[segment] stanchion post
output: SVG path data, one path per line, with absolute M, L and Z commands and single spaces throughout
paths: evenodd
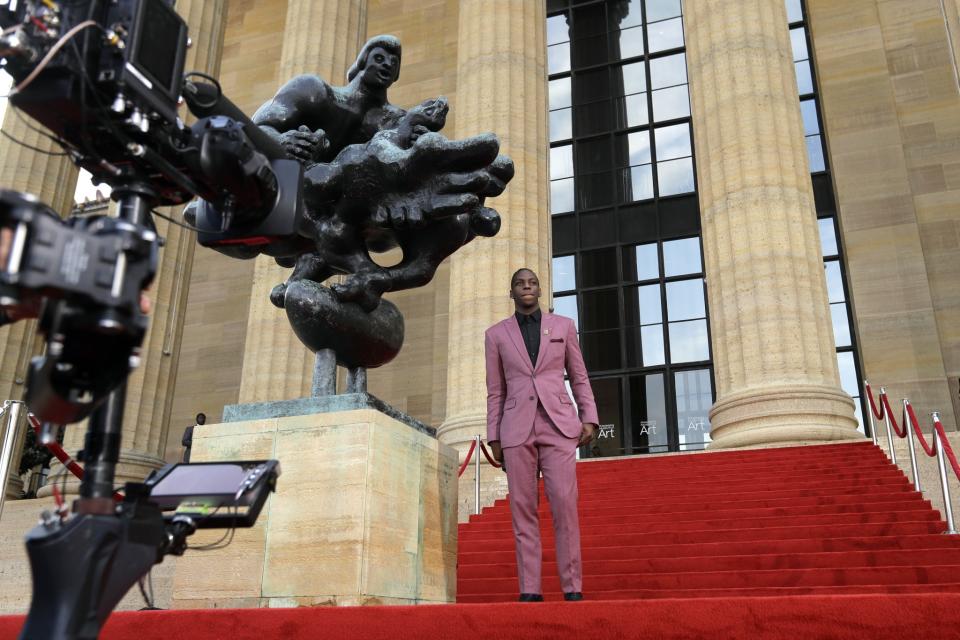
M 902 402 L 903 406 L 902 418 L 908 444 L 908 449 L 910 458 L 911 468 L 913 475 L 913 479 L 916 491 L 922 492 L 921 483 L 915 449 L 913 434 L 907 409 L 909 402 L 905 397 Z
M 867 411 L 872 441 L 874 445 L 878 445 L 878 440 L 877 436 L 873 411 L 873 405 L 871 401 L 871 398 L 868 381 L 864 381 L 864 395 L 867 399 Z
M 944 534 L 955 535 L 958 533 L 955 526 L 949 485 L 944 455 L 944 444 L 941 440 L 939 431 L 935 429 L 933 435 L 936 448 L 938 469 L 940 477 L 942 494 L 944 502 L 944 513 L 948 527 Z M 939 412 L 933 412 L 932 416 L 935 423 L 939 421 Z
M 3 432 L 2 449 L 0 449 L 0 517 L 2 517 L 3 508 L 5 500 L 6 486 L 9 480 L 10 467 L 13 456 L 22 404 L 19 402 L 6 400 L 0 412 L 0 421 L 5 413 L 7 419 L 0 423 L 4 425 Z
M 475 450 L 475 514 L 479 515 L 480 511 L 480 475 L 481 471 L 480 467 L 481 447 L 481 436 L 476 434 L 475 439 L 476 443 Z
M 889 412 L 884 409 L 884 416 L 889 452 L 890 461 L 895 465 L 897 464 L 896 454 L 895 450 L 892 430 L 890 420 Z M 886 395 L 885 388 L 881 387 L 880 394 L 881 404 Z

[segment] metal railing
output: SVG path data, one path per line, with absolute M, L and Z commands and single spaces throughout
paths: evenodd
M 22 402 L 6 400 L 0 408 L 0 431 L 2 431 L 2 449 L 0 449 L 0 517 L 2 517 L 6 494 L 6 489 L 9 482 L 12 461 L 15 453 L 14 449 L 19 439 L 18 433 L 24 406 Z
M 458 478 L 462 476 L 470 462 L 473 455 L 476 453 L 475 464 L 475 472 L 474 493 L 475 503 L 474 514 L 480 514 L 480 480 L 481 476 L 480 465 L 480 454 L 475 452 L 479 449 L 484 455 L 490 465 L 495 468 L 499 468 L 503 465 L 496 462 L 486 448 L 479 434 L 473 437 L 470 447 L 465 457 L 458 470 Z
M 897 464 L 894 436 L 906 439 L 913 482 L 916 490 L 922 493 L 922 485 L 914 440 L 915 435 L 924 451 L 928 456 L 936 458 L 939 477 L 944 505 L 944 514 L 947 524 L 945 534 L 958 535 L 954 520 L 947 464 L 948 459 L 956 477 L 960 481 L 960 466 L 942 425 L 939 412 L 931 412 L 933 422 L 930 444 L 925 438 L 912 406 L 907 398 L 902 399 L 901 421 L 898 425 L 892 411 L 885 388 L 881 387 L 879 395 L 880 402 L 878 410 L 869 382 L 864 381 L 864 389 L 869 405 L 868 415 L 873 443 L 879 446 L 874 420 L 884 420 L 887 439 L 888 456 L 893 464 Z

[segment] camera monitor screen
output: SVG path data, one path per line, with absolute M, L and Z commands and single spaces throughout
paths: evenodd
M 143 3 L 142 15 L 138 34 L 135 58 L 132 62 L 156 81 L 168 96 L 174 97 L 179 79 L 176 75 L 178 71 L 177 59 L 181 43 L 181 31 L 184 25 L 175 12 L 159 0 L 152 0 Z

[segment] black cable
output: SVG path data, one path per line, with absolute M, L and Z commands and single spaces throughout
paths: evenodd
M 22 114 L 20 108 L 9 102 L 9 106 L 13 108 L 14 114 L 22 124 L 32 131 L 67 149 L 69 154 L 71 152 L 78 152 L 66 141 L 59 137 L 51 134 L 38 127 L 31 124 L 29 120 Z
M 171 223 L 191 231 L 198 232 L 203 231 L 200 228 L 189 225 L 189 224 L 180 222 L 171 217 L 161 213 L 155 209 L 151 209 L 151 213 L 161 218 L 166 220 Z
M 197 71 L 192 71 L 184 74 L 183 79 L 185 82 L 192 77 L 198 77 L 206 80 L 213 84 L 217 91 L 217 95 L 211 102 L 206 104 L 202 103 L 198 103 L 198 107 L 204 109 L 211 108 L 216 105 L 223 93 L 222 88 L 218 80 L 209 74 Z
M 69 156 L 72 154 L 65 152 L 55 152 L 42 149 L 19 140 L 4 130 L 0 129 L 0 133 L 5 137 L 14 143 L 28 149 L 45 155 L 54 156 Z

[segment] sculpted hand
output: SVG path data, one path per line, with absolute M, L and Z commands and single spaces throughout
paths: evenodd
M 280 136 L 280 142 L 290 157 L 299 161 L 304 164 L 315 162 L 329 147 L 330 143 L 324 131 L 320 129 L 312 132 L 306 125 L 301 125 L 298 129 L 285 132 Z
M 579 440 L 579 446 L 583 446 L 587 444 L 593 440 L 596 429 L 596 425 L 592 423 L 582 423 L 582 431 Z

